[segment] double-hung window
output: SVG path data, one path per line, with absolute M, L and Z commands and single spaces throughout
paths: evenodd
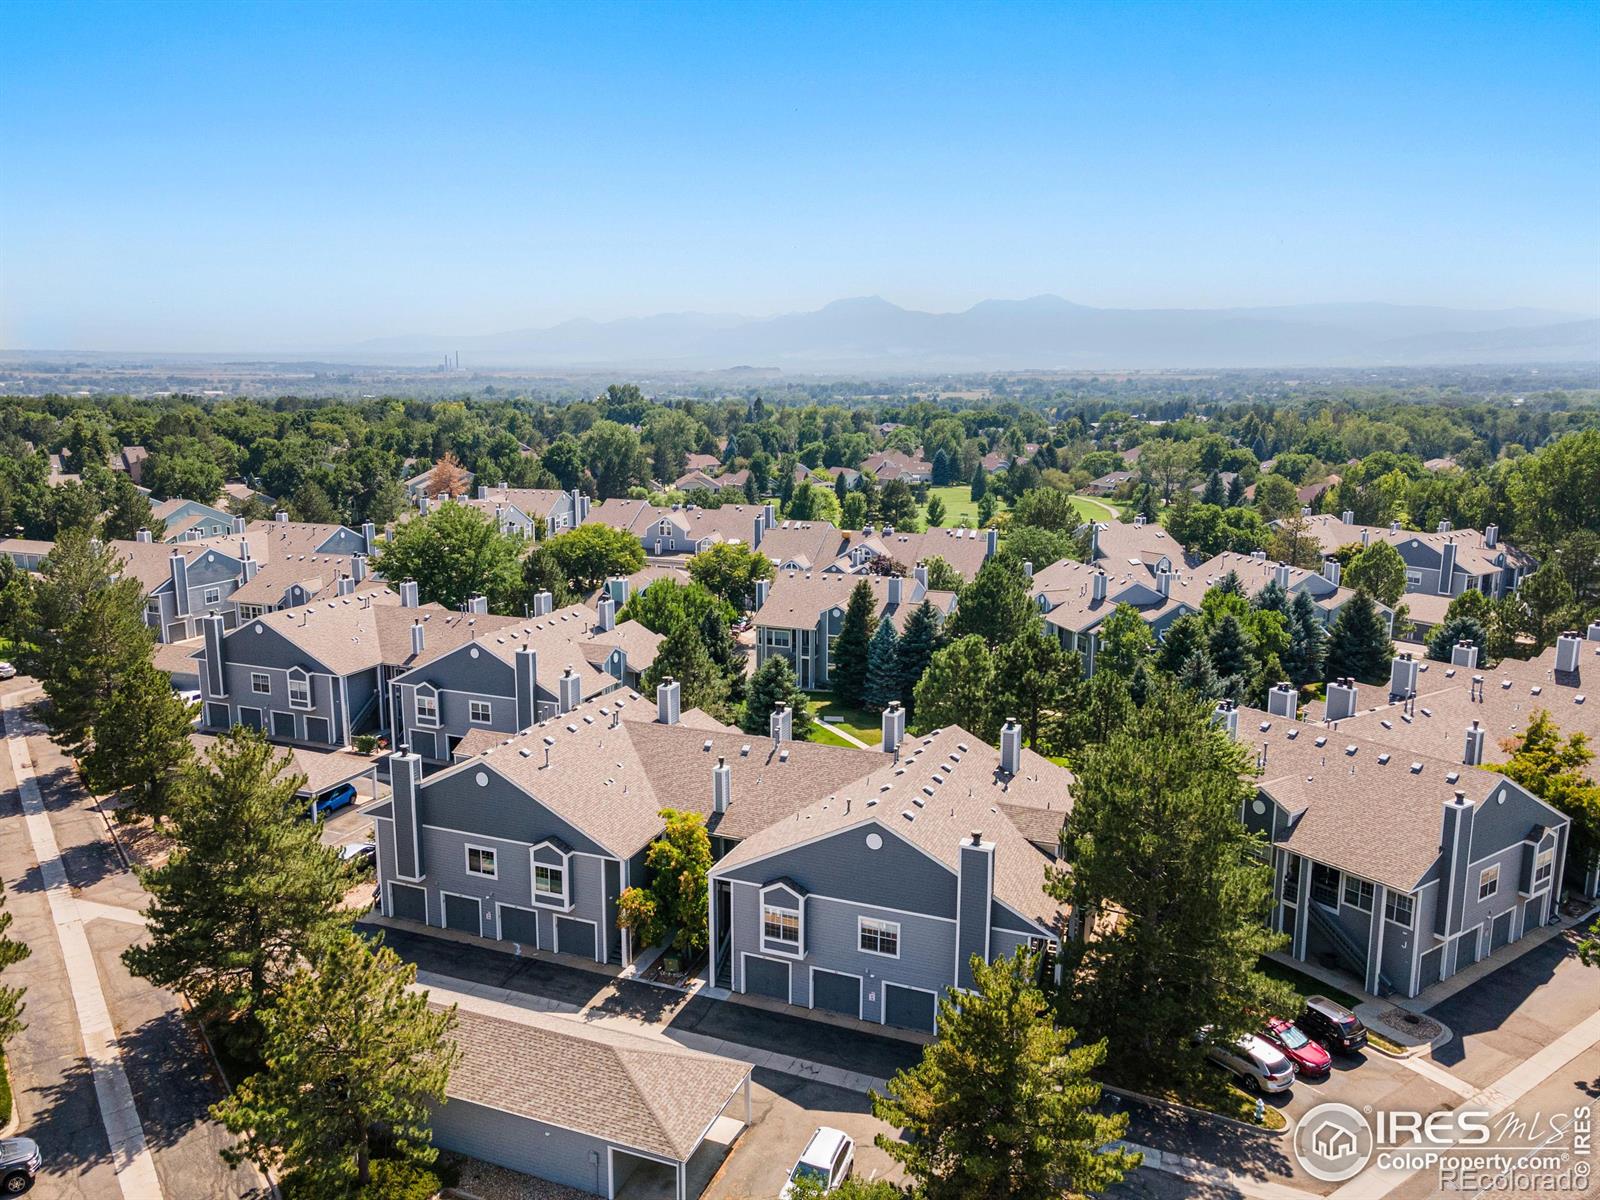
M 859 948 L 862 952 L 898 958 L 900 928 L 899 923 L 863 917 L 859 919 Z
M 763 906 L 763 938 L 766 942 L 775 943 L 787 948 L 798 949 L 800 940 L 800 919 L 797 911 Z
M 1480 874 L 1478 892 L 1478 899 L 1482 901 L 1490 898 L 1497 894 L 1501 867 L 1497 864 L 1486 868 Z
M 1411 896 L 1390 891 L 1386 896 L 1385 905 L 1385 918 L 1398 925 L 1409 929 L 1413 921 L 1413 900 Z
M 1533 886 L 1536 891 L 1549 882 L 1553 874 L 1553 862 L 1554 852 L 1553 848 L 1547 848 L 1538 852 L 1535 862 L 1535 867 L 1533 875 Z
M 470 700 L 469 705 L 469 720 L 474 723 L 489 724 L 492 720 L 492 705 L 490 701 L 484 700 Z
M 491 878 L 497 878 L 496 859 L 496 851 L 491 848 L 469 845 L 466 849 L 466 869 L 469 874 Z
M 311 707 L 311 694 L 309 677 L 303 673 L 296 670 L 291 672 L 287 675 L 289 700 L 292 707 L 305 708 Z
M 214 605 L 221 602 L 221 591 L 220 587 L 209 587 L 204 590 L 203 595 L 203 604 L 208 605 Z
M 565 900 L 564 867 L 537 863 L 534 868 L 534 891 L 536 896 L 560 900 Z
M 419 688 L 414 694 L 417 721 L 434 724 L 438 723 L 438 702 L 436 692 Z
M 1371 882 L 1346 874 L 1344 881 L 1344 904 L 1364 912 L 1371 912 L 1374 898 L 1374 886 Z
M 270 695 L 272 690 L 270 675 L 264 672 L 251 672 L 251 689 L 253 694 L 264 695 Z

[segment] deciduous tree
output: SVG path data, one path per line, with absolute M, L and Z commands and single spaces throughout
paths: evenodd
M 691 557 L 689 568 L 690 578 L 741 612 L 753 609 L 757 582 L 772 579 L 774 571 L 772 561 L 758 550 L 734 543 L 721 543 Z
M 582 596 L 591 593 L 610 577 L 630 575 L 644 567 L 645 557 L 642 545 L 634 533 L 591 522 L 542 541 L 537 552 L 547 556 L 566 581 L 571 594 Z
M 398 527 L 373 560 L 373 568 L 395 587 L 405 580 L 416 581 L 421 600 L 459 611 L 472 596 L 485 595 L 493 612 L 505 614 L 521 613 L 523 596 L 520 558 L 525 545 L 518 539 L 499 532 L 492 517 L 462 503 L 446 502 Z
M 994 666 L 992 654 L 982 636 L 971 634 L 957 639 L 934 653 L 915 691 L 915 703 L 911 722 L 914 732 L 920 734 L 951 725 L 958 725 L 990 742 L 997 741 L 1000 718 L 992 713 Z

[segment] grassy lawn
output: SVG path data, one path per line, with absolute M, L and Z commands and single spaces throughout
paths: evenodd
M 811 742 L 822 744 L 857 748 L 819 721 L 814 723 L 805 739 Z
M 882 732 L 881 718 L 877 714 L 844 706 L 832 698 L 814 702 L 814 710 L 817 722 L 821 724 L 824 718 L 843 718 L 832 723 L 871 746 L 880 743 Z
M 1114 505 L 1095 498 L 1074 494 L 1072 500 L 1074 506 L 1085 520 L 1105 520 L 1120 519 L 1120 510 Z
M 1259 965 L 1261 971 L 1271 979 L 1289 984 L 1303 998 L 1309 995 L 1320 994 L 1353 1010 L 1360 1001 L 1355 996 L 1320 981 L 1304 973 L 1270 958 L 1261 958 Z
M 946 509 L 944 518 L 938 527 L 953 528 L 964 526 L 970 528 L 978 527 L 977 502 L 972 499 L 969 484 L 929 488 L 929 498 L 936 496 L 942 500 Z M 997 511 L 1004 511 L 1007 506 L 1002 498 L 996 494 Z

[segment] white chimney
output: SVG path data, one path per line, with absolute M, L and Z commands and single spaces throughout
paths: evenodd
M 1280 588 L 1287 592 L 1290 586 L 1292 568 L 1286 564 L 1278 564 L 1275 569 L 1274 580 Z
M 713 810 L 716 814 L 726 813 L 731 797 L 731 770 L 723 756 L 719 756 L 717 763 L 712 772 Z
M 890 576 L 887 585 L 887 604 L 890 609 L 898 607 L 902 601 L 902 592 L 903 580 L 898 576 Z
M 1296 720 L 1298 705 L 1298 692 L 1290 682 L 1282 681 L 1269 690 L 1267 698 L 1268 714 L 1290 720 Z
M 1170 597 L 1173 574 L 1170 570 L 1163 569 L 1156 575 L 1156 588 L 1159 595 L 1165 598 Z
M 905 734 L 906 714 L 900 701 L 892 701 L 884 711 L 881 718 L 882 740 L 882 749 L 888 753 L 897 753 Z
M 1349 525 L 1354 524 L 1354 515 L 1353 510 L 1344 510 L 1341 515 L 1341 520 L 1343 524 Z
M 1471 766 L 1480 766 L 1483 761 L 1485 730 L 1475 718 L 1466 732 L 1465 746 L 1463 758 L 1464 765 Z
M 1030 561 L 1024 561 L 1023 566 L 1023 573 L 1026 579 L 1032 580 L 1034 573 L 1034 564 Z
M 928 569 L 925 562 L 919 562 L 915 564 L 913 571 L 913 578 L 921 591 L 926 591 L 928 586 Z
M 611 631 L 615 625 L 615 603 L 609 596 L 605 596 L 597 602 L 597 624 L 600 631 L 604 632 Z
M 401 607 L 412 608 L 419 608 L 418 587 L 416 582 L 411 580 L 401 581 L 399 588 Z
M 1237 739 L 1238 733 L 1238 712 L 1234 703 L 1229 700 L 1223 700 L 1218 702 L 1213 715 L 1213 720 L 1222 727 L 1230 739 Z
M 1486 526 L 1484 533 L 1485 544 L 1486 548 L 1496 548 L 1498 541 L 1498 526 L 1494 524 L 1490 524 Z
M 245 518 L 241 516 L 237 516 L 233 519 L 232 530 L 235 534 L 242 535 L 246 532 L 247 526 Z
M 558 702 L 562 713 L 572 712 L 581 701 L 581 681 L 569 664 L 558 681 Z
M 1410 652 L 1403 652 L 1392 659 L 1390 692 L 1391 698 L 1403 699 L 1416 695 L 1419 670 L 1419 664 Z
M 1342 575 L 1342 567 L 1338 559 L 1333 557 L 1324 558 L 1323 567 L 1323 576 L 1327 581 L 1335 586 L 1340 586 Z
M 423 623 L 419 620 L 414 620 L 411 630 L 411 652 L 413 657 L 419 656 L 423 653 L 425 642 L 425 631 Z
M 1356 712 L 1358 695 L 1356 681 L 1352 678 L 1343 678 L 1327 683 L 1325 716 L 1328 721 L 1339 721 L 1353 716 Z
M 274 518 L 277 523 L 287 523 L 289 518 L 287 511 L 279 510 L 274 513 Z
M 1453 647 L 1451 653 L 1451 665 L 1459 667 L 1464 667 L 1470 670 L 1477 669 L 1479 658 L 1479 649 L 1474 642 L 1467 640 L 1459 640 Z
M 1002 728 L 1000 738 L 1000 769 L 1005 775 L 1014 776 L 1021 772 L 1022 730 L 1020 725 L 1014 718 L 1008 718 Z
M 149 529 L 141 528 L 136 531 L 135 539 L 137 543 L 148 544 L 153 542 L 152 532 Z
M 1107 594 L 1107 575 L 1102 571 L 1096 571 L 1092 577 L 1092 600 L 1097 603 L 1105 601 Z
M 667 725 L 677 725 L 680 719 L 680 700 L 681 688 L 679 682 L 669 676 L 664 678 L 657 688 L 658 722 Z
M 771 736 L 775 746 L 787 741 L 791 741 L 793 737 L 792 728 L 792 713 L 786 702 L 778 701 L 769 719 L 769 725 Z
M 1563 632 L 1556 640 L 1555 670 L 1564 673 L 1574 672 L 1578 670 L 1583 639 L 1574 631 Z

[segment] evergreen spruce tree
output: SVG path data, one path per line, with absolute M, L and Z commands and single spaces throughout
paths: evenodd
M 1187 613 L 1175 620 L 1168 626 L 1164 637 L 1157 651 L 1158 666 L 1169 674 L 1177 675 L 1196 651 L 1205 651 L 1208 635 L 1204 618 L 1201 614 Z
M 1322 679 L 1326 653 L 1327 633 L 1320 619 L 1315 605 L 1308 592 L 1298 592 L 1289 606 L 1289 645 L 1282 662 L 1288 679 L 1299 688 Z
M 1249 642 L 1238 620 L 1231 612 L 1221 618 L 1208 639 L 1207 650 L 1211 664 L 1217 675 L 1223 678 L 1248 676 L 1252 671 L 1252 663 Z
M 1478 619 L 1468 616 L 1451 616 L 1433 630 L 1428 640 L 1426 654 L 1429 659 L 1442 662 L 1451 662 L 1453 647 L 1460 641 L 1470 641 L 1479 648 L 1480 666 L 1487 666 L 1487 650 L 1488 636 L 1484 626 Z
M 1287 615 L 1289 607 L 1288 595 L 1275 579 L 1272 579 L 1258 592 L 1251 602 L 1253 607 L 1258 610 L 1275 612 Z
M 1156 491 L 1153 485 L 1145 484 L 1141 489 L 1138 507 L 1139 515 L 1143 516 L 1147 523 L 1154 524 L 1158 522 L 1159 516 Z
M 889 1082 L 884 1096 L 872 1094 L 874 1115 L 909 1134 L 904 1140 L 879 1134 L 876 1144 L 903 1165 L 920 1200 L 1054 1200 L 1058 1197 L 1092 1195 L 1114 1185 L 1140 1163 L 1137 1154 L 1109 1147 L 1126 1132 L 1127 1114 L 1103 1114 L 1099 1108 L 1100 1087 L 1092 1073 L 1105 1062 L 1105 1043 L 1075 1044 L 1075 1031 L 1056 1026 L 1049 1003 L 1037 984 L 1038 962 L 1023 948 L 991 964 L 973 956 L 974 987 L 957 1001 L 945 996 L 939 1000 L 939 1039 L 926 1047 L 917 1066 L 899 1071 Z
M 850 493 L 846 475 L 842 471 L 834 476 L 834 486 L 835 496 L 839 503 L 842 512 Z
M 164 866 L 137 871 L 152 900 L 145 912 L 150 937 L 122 954 L 129 971 L 153 983 L 182 992 L 204 1017 L 229 1022 L 228 1043 L 246 1055 L 256 1049 L 261 1011 L 272 1003 L 290 974 L 331 939 L 347 931 L 354 914 L 341 904 L 351 880 L 335 849 L 322 844 L 317 823 L 305 819 L 305 805 L 296 795 L 305 777 L 288 772 L 290 758 L 268 745 L 259 733 L 237 727 L 221 737 L 202 762 L 188 770 L 171 829 L 177 846 Z
M 946 515 L 946 507 L 941 497 L 934 495 L 929 500 L 927 506 L 927 521 L 929 528 L 935 528 L 943 525 Z
M 123 572 L 122 556 L 114 547 L 93 541 L 82 531 L 71 531 L 62 537 L 45 560 L 33 587 L 28 641 L 19 654 L 23 669 L 40 680 L 49 701 L 42 715 L 53 739 L 79 758 L 91 747 L 94 727 L 103 714 L 119 681 L 138 663 L 149 659 L 154 636 L 143 621 L 142 587 L 137 578 Z
M 868 647 L 877 624 L 875 593 L 867 581 L 863 580 L 856 584 L 850 595 L 845 613 L 829 664 L 829 673 L 833 693 L 840 703 L 853 708 L 861 707 L 868 667 Z
M 27 1027 L 22 1019 L 26 1006 L 24 999 L 27 988 L 0 984 L 0 1055 L 3 1055 L 5 1044 L 14 1036 Z M 30 956 L 31 950 L 27 944 L 7 934 L 14 915 L 5 910 L 5 894 L 0 890 L 0 972 Z
M 1025 578 L 1008 559 L 997 557 L 983 564 L 973 581 L 963 589 L 961 602 L 951 623 L 951 638 L 957 638 L 972 634 L 980 635 L 992 649 L 1015 639 L 1037 615 L 1037 609 L 1029 595 Z
M 287 981 L 275 1005 L 263 1013 L 263 1069 L 245 1080 L 233 1094 L 212 1107 L 212 1114 L 242 1141 L 222 1154 L 233 1165 L 246 1160 L 285 1176 L 294 1195 L 343 1197 L 374 1182 L 373 1142 L 380 1135 L 411 1168 L 431 1162 L 437 1153 L 430 1146 L 430 1112 L 440 1103 L 461 1053 L 450 1036 L 457 1025 L 456 1008 L 431 1011 L 427 992 L 412 991 L 417 969 L 383 945 L 374 949 L 347 932 L 322 947 L 311 966 L 300 966 Z M 394 1189 L 387 1194 L 432 1194 L 433 1188 Z M 392 1162 L 384 1162 L 381 1175 L 403 1170 Z
M 1202 646 L 1193 651 L 1183 663 L 1176 675 L 1177 681 L 1187 690 L 1206 699 L 1219 700 L 1225 695 L 1226 687 L 1213 666 L 1209 655 Z
M 747 732 L 764 736 L 770 732 L 770 717 L 779 700 L 786 703 L 791 711 L 794 737 L 802 740 L 810 730 L 814 719 L 805 693 L 799 688 L 792 667 L 786 658 L 775 654 L 764 662 L 750 678 L 740 726 Z
M 194 755 L 190 735 L 197 706 L 185 702 L 173 691 L 169 677 L 148 658 L 135 662 L 118 680 L 95 727 L 93 744 L 80 763 L 86 784 L 96 793 L 120 792 L 126 804 L 118 813 L 149 817 L 159 823 L 169 814 L 180 775 Z
M 1272 907 L 1272 869 L 1258 853 L 1260 842 L 1237 818 L 1253 793 L 1244 750 L 1212 722 L 1213 703 L 1156 678 L 1145 704 L 1129 711 L 1102 744 L 1089 746 L 1074 758 L 1074 807 L 1063 835 L 1063 866 L 1052 874 L 1051 891 L 1097 930 L 1097 937 L 1070 944 L 1064 964 L 1064 1016 L 1088 1039 L 1106 1038 L 1115 1079 L 1128 1085 L 1198 1079 L 1204 1070 L 1204 1047 L 1192 1044 L 1199 1012 L 1213 1040 L 1224 1044 L 1259 1028 L 1265 1014 L 1289 1015 L 1296 1001 L 1292 989 L 1260 973 L 1259 958 L 1287 941 L 1265 923 Z
M 698 623 L 685 621 L 673 628 L 659 645 L 655 659 L 641 680 L 647 695 L 651 695 L 665 678 L 671 677 L 680 683 L 680 701 L 683 709 L 698 708 L 711 713 L 721 708 L 728 694 L 728 680 L 709 653 Z
M 862 706 L 870 711 L 881 712 L 900 696 L 901 679 L 898 657 L 898 638 L 892 620 L 886 618 L 880 621 L 869 643 L 867 672 L 863 687 Z
M 1384 621 L 1379 616 L 1372 599 L 1363 591 L 1358 591 L 1340 612 L 1330 631 L 1325 666 L 1328 678 L 1352 677 L 1364 683 L 1377 683 L 1387 678 L 1393 650 Z
M 1218 472 L 1212 470 L 1207 479 L 1200 500 L 1202 504 L 1220 507 L 1225 503 L 1226 495 Z
M 1230 568 L 1218 580 L 1214 587 L 1219 592 L 1225 595 L 1236 595 L 1243 596 L 1243 584 L 1236 570 Z
M 1000 722 L 1004 715 L 993 712 L 994 658 L 982 637 L 972 634 L 955 640 L 935 652 L 916 689 L 914 715 L 910 726 L 918 734 L 951 725 L 958 725 L 986 741 L 997 743 Z
M 952 477 L 952 469 L 949 456 L 944 448 L 940 448 L 935 453 L 931 466 L 931 481 L 933 486 L 940 487 L 949 485 Z
M 1241 476 L 1237 474 L 1228 483 L 1226 501 L 1226 507 L 1236 507 L 1243 503 L 1246 487 Z
M 976 466 L 970 481 L 970 491 L 971 499 L 975 502 L 979 501 L 987 494 L 989 482 L 988 472 L 981 462 Z
M 101 536 L 107 540 L 133 540 L 140 529 L 149 529 L 154 541 L 161 542 L 165 531 L 165 522 L 155 517 L 149 499 L 125 472 L 114 472 L 102 498 L 106 507 L 101 523 Z
M 914 710 L 915 690 L 939 644 L 940 639 L 937 615 L 931 603 L 925 600 L 907 617 L 904 631 L 897 644 L 897 663 L 899 670 L 899 690 L 897 695 L 909 714 Z
M 1026 742 L 1033 747 L 1040 746 L 1047 715 L 1064 707 L 1071 687 L 1081 674 L 1081 666 L 1076 657 L 1063 650 L 1058 639 L 1046 632 L 1042 620 L 1036 615 L 1020 635 L 994 651 L 994 697 L 990 709 L 999 718 L 1013 717 L 1021 724 Z

